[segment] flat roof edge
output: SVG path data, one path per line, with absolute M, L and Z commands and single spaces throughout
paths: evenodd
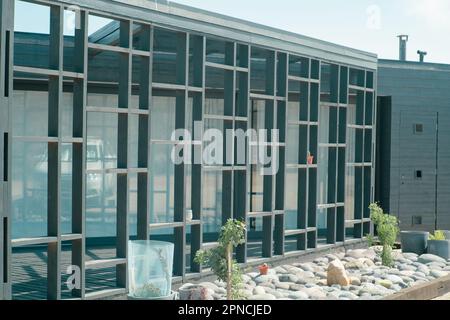
M 376 69 L 378 60 L 376 54 L 363 51 L 321 40 L 243 20 L 172 2 L 163 4 L 148 0 L 59 0 L 59 2 L 80 6 L 86 8 L 106 12 L 120 16 L 132 17 L 170 27 L 192 30 L 196 32 L 218 36 L 252 44 L 269 47 L 301 55 L 305 55 L 326 60 L 372 69 Z
M 446 72 L 450 72 L 450 64 L 438 63 L 427 62 L 409 61 L 404 61 L 389 59 L 379 59 L 378 62 L 379 68 L 390 68 L 405 69 L 409 69 L 427 71 Z
M 181 4 L 174 2 L 169 2 L 169 6 L 173 9 L 168 12 L 176 15 L 178 10 L 181 10 L 195 12 L 199 14 L 207 16 L 211 18 L 211 20 L 218 20 L 210 22 L 215 23 L 220 22 L 226 19 L 226 22 L 233 21 L 234 23 L 246 25 L 256 28 L 260 29 L 264 29 L 275 33 L 284 34 L 288 36 L 294 37 L 306 41 L 310 41 L 343 49 L 352 51 L 359 54 L 366 55 L 372 57 L 377 58 L 377 54 L 354 48 L 319 39 L 307 36 L 297 33 L 281 29 L 242 19 L 209 11 Z M 222 26 L 229 27 L 228 24 L 223 23 Z M 125 0 L 113 0 L 116 1 L 122 2 Z

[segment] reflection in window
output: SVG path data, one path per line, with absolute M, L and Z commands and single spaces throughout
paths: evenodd
M 12 155 L 12 226 L 12 238 L 34 237 L 47 236 L 47 149 L 47 143 L 37 143 L 21 142 L 17 140 L 13 142 Z
M 150 219 L 151 223 L 159 223 L 174 222 L 174 166 L 171 159 L 172 145 L 168 145 L 152 144 L 152 151 L 150 166 L 152 168 L 150 176 L 151 182 L 150 192 L 151 202 L 151 212 Z
M 202 194 L 203 192 L 203 212 L 202 217 L 203 229 L 203 233 L 206 234 L 216 233 L 219 232 L 222 225 L 222 199 L 223 195 L 222 180 L 222 172 L 218 171 L 212 172 L 204 172 Z
M 288 230 L 293 230 L 297 229 L 298 207 L 298 169 L 286 169 L 286 175 L 285 202 L 285 210 L 286 214 L 285 219 L 285 228 Z
M 24 66 L 40 68 L 49 68 L 50 32 L 50 7 L 48 6 L 31 3 L 23 1 L 15 1 L 14 34 L 14 64 L 20 66 Z

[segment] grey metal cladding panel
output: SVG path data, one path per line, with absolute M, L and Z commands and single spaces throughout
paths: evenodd
M 377 70 L 377 55 L 311 38 L 249 22 L 204 11 L 190 7 L 178 5 L 169 6 L 159 5 L 157 11 L 153 3 L 141 0 L 116 0 L 112 2 L 108 0 L 65 0 L 60 2 L 77 5 L 82 7 L 118 15 L 124 17 L 151 22 L 164 26 L 178 28 L 218 36 L 252 44 L 286 51 L 355 66 Z
M 430 81 L 432 82 L 437 80 L 440 81 L 449 81 L 450 77 L 450 71 L 440 72 L 442 71 L 422 71 L 418 70 L 396 69 L 388 69 L 379 67 L 379 71 L 380 77 L 387 78 L 392 78 L 410 80 Z
M 399 194 L 399 184 L 398 182 L 400 177 L 399 166 L 400 152 L 399 147 L 399 136 L 400 116 L 400 112 L 394 110 L 392 111 L 391 138 L 392 136 L 391 145 L 391 176 L 390 195 L 391 213 L 398 214 L 399 210 L 399 200 L 398 196 Z
M 418 88 L 437 89 L 435 88 L 446 89 L 439 94 L 450 98 L 450 94 L 447 89 L 450 87 L 450 72 L 417 71 L 413 70 L 391 69 L 379 68 L 378 73 L 378 90 L 380 95 L 392 95 L 396 96 L 401 95 L 405 88 Z M 423 92 L 425 96 L 433 94 L 431 93 Z M 421 94 L 416 93 L 415 96 L 420 96 Z
M 436 114 L 423 112 L 410 111 L 401 115 L 399 150 L 399 154 L 402 158 L 401 164 L 399 168 L 400 176 L 398 183 L 400 184 L 399 205 L 400 218 L 416 216 L 430 216 L 434 217 L 435 209 L 435 170 L 436 160 L 435 156 L 436 146 Z M 413 124 L 417 121 L 421 121 L 424 125 L 424 132 L 420 135 L 415 135 L 413 129 Z M 422 170 L 423 174 L 422 179 L 415 179 L 415 170 Z M 428 219 L 424 224 L 429 225 Z M 429 226 L 434 226 L 434 223 Z
M 438 228 L 443 229 L 450 230 L 450 114 L 447 112 L 439 113 L 439 147 L 438 170 L 438 211 Z

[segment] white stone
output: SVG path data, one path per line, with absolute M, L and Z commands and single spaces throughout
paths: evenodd
M 289 294 L 288 298 L 290 298 L 296 300 L 308 300 L 309 296 L 306 292 L 300 291 L 296 291 L 298 292 L 293 292 Z
M 327 297 L 327 294 L 323 291 L 321 289 L 315 288 L 306 288 L 301 291 L 305 292 L 310 298 L 315 299 L 322 299 Z
M 448 276 L 449 273 L 445 271 L 433 270 L 431 270 L 431 275 L 436 278 L 439 278 Z
M 361 280 L 357 277 L 353 277 L 355 276 L 351 277 L 350 276 L 350 281 L 352 285 L 359 286 L 361 285 Z
M 266 293 L 265 288 L 261 287 L 262 286 L 258 286 L 253 289 L 253 294 L 256 295 L 261 295 Z
M 252 301 L 262 300 L 260 301 L 269 300 L 276 300 L 276 297 L 274 295 L 268 294 L 258 294 L 260 295 L 255 295 L 248 297 L 248 300 L 254 300 Z
M 331 286 L 335 284 L 338 284 L 342 286 L 346 286 L 350 285 L 350 280 L 348 276 L 344 266 L 340 260 L 334 260 L 329 264 L 327 274 L 327 282 L 328 286 Z
M 396 275 L 391 274 L 387 274 L 389 275 L 386 275 L 386 279 L 390 281 L 394 284 L 398 284 L 403 282 L 403 279 L 400 277 Z
M 427 264 L 428 263 L 437 262 L 446 264 L 447 261 L 444 259 L 438 256 L 430 254 L 424 254 L 419 257 L 418 261 L 421 263 Z

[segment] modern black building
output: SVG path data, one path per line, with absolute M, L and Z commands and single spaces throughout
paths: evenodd
M 315 250 L 359 242 L 371 229 L 368 207 L 374 198 L 375 158 L 375 111 L 377 55 L 177 4 L 142 0 L 46 0 L 26 1 L 2 0 L 0 7 L 0 173 L 0 299 L 95 299 L 127 292 L 127 246 L 130 239 L 161 239 L 175 243 L 174 280 L 183 281 L 207 271 L 192 261 L 195 251 L 215 245 L 221 225 L 230 217 L 248 221 L 247 242 L 236 250 L 236 256 L 240 263 L 264 262 L 276 257 L 295 257 Z M 172 138 L 174 129 L 192 130 L 200 124 L 200 133 L 214 128 L 225 135 L 226 130 L 266 129 L 279 131 L 279 140 L 268 139 L 265 144 L 279 155 L 278 169 L 273 175 L 260 175 L 262 166 L 253 161 L 257 154 L 251 147 L 251 139 L 239 150 L 239 140 L 233 136 L 227 139 L 236 154 L 221 163 L 173 163 L 172 152 L 181 142 Z M 80 269 L 81 288 L 70 291 L 64 283 L 69 265 Z M 201 134 L 194 136 L 189 148 L 194 152 L 208 148 Z M 244 163 L 235 159 L 245 152 Z M 230 155 L 223 146 L 224 159 Z
M 429 231 L 450 229 L 450 65 L 400 60 L 380 60 L 378 66 L 378 110 L 377 177 L 376 198 L 388 212 L 399 217 L 403 230 L 424 230 Z

